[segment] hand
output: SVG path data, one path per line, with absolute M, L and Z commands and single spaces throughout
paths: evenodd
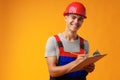
M 76 60 L 80 62 L 81 62 L 87 58 L 88 58 L 88 55 L 86 54 L 73 54 L 77 56 L 77 59 Z
M 95 64 L 93 63 L 83 68 L 85 71 L 90 72 L 94 71 L 95 67 Z

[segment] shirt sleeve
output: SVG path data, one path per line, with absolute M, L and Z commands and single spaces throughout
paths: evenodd
M 53 36 L 51 37 L 47 40 L 45 51 L 45 57 L 53 56 L 57 56 L 56 51 L 56 41 L 54 37 Z

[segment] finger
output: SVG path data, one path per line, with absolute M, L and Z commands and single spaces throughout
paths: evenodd
M 73 53 L 73 55 L 80 56 L 85 56 L 87 54 L 81 54 Z
M 87 58 L 86 54 L 77 54 L 78 58 L 79 57 Z
M 90 72 L 94 71 L 94 68 L 86 68 L 85 70 L 88 72 Z

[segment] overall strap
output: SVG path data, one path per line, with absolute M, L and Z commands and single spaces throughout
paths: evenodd
M 59 49 L 60 53 L 64 51 L 62 42 L 61 41 L 58 35 L 54 35 L 55 38 L 57 42 Z
M 58 35 L 54 35 L 55 38 L 57 42 L 59 49 L 60 52 L 63 52 L 64 51 L 62 42 L 61 41 Z M 81 37 L 79 37 L 80 41 L 80 53 L 83 54 L 84 54 L 84 39 Z
M 80 53 L 83 54 L 84 54 L 84 39 L 80 37 Z

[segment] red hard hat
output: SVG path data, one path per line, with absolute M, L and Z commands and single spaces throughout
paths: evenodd
M 86 11 L 85 7 L 82 3 L 78 2 L 72 2 L 72 3 L 68 5 L 64 13 L 64 16 L 67 14 L 71 13 L 76 14 L 78 14 L 85 17 L 86 19 Z

